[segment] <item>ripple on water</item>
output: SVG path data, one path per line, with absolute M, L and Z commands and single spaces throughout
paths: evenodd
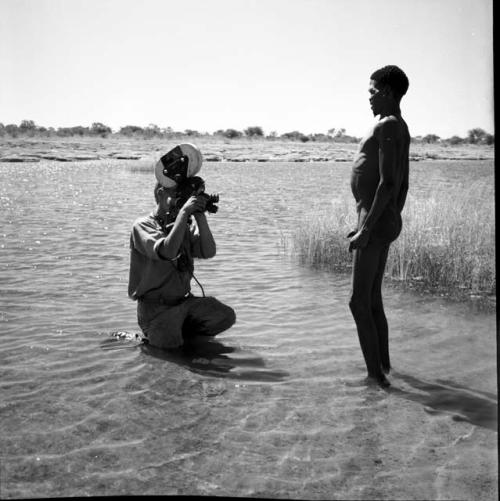
M 217 258 L 196 264 L 196 275 L 208 293 L 236 308 L 237 322 L 230 330 L 183 353 L 162 352 L 139 343 L 135 306 L 127 297 L 129 230 L 134 219 L 151 210 L 153 177 L 132 169 L 134 163 L 39 164 L 44 174 L 33 180 L 27 165 L 3 165 L 0 169 L 0 205 L 6 214 L 2 235 L 1 353 L 2 468 L 3 494 L 8 497 L 143 494 L 193 494 L 319 498 L 331 497 L 332 487 L 338 497 L 370 497 L 368 486 L 402 497 L 434 497 L 427 481 L 441 465 L 457 462 L 457 452 L 479 451 L 490 463 L 449 477 L 469 494 L 475 478 L 495 478 L 492 432 L 496 386 L 494 316 L 468 314 L 462 307 L 385 288 L 385 299 L 390 327 L 394 369 L 392 393 L 365 385 L 364 364 L 348 304 L 350 278 L 307 269 L 279 253 L 280 240 L 296 226 L 298 215 L 313 213 L 332 201 L 332 187 L 349 194 L 348 171 L 344 165 L 313 164 L 305 177 L 303 164 L 206 165 L 207 191 L 221 193 L 220 212 L 208 216 L 219 246 Z M 270 182 L 260 187 L 258 200 L 247 187 L 264 178 Z M 39 203 L 37 217 L 23 209 L 35 198 Z M 424 185 L 440 182 L 426 166 Z M 475 426 L 474 438 L 456 442 Z M 121 204 L 113 204 L 115 193 L 122 193 Z M 20 235 L 14 228 L 27 228 L 32 233 Z M 440 455 L 430 454 L 430 439 Z M 400 474 L 408 481 L 402 486 Z

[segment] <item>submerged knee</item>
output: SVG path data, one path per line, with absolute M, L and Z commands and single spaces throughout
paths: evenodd
M 225 320 L 225 325 L 227 325 L 226 329 L 232 326 L 236 321 L 236 314 L 233 308 L 230 307 L 226 305 Z
M 217 312 L 214 316 L 212 320 L 211 328 L 218 333 L 226 330 L 230 328 L 236 321 L 236 314 L 233 308 L 224 304 L 220 303 L 220 305 Z

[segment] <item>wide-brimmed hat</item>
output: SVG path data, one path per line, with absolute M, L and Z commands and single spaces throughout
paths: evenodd
M 161 185 L 168 188 L 175 186 L 187 178 L 195 176 L 199 171 L 201 167 L 203 159 L 201 152 L 195 145 L 188 143 L 182 143 L 173 148 L 159 159 L 154 168 L 156 178 Z

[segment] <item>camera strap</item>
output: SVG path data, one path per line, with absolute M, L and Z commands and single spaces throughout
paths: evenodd
M 174 223 L 167 224 L 166 221 L 157 214 L 152 215 L 160 226 L 164 234 L 167 235 Z M 202 285 L 199 281 L 194 274 L 195 271 L 189 270 L 190 275 L 196 282 L 200 288 L 202 293 L 203 297 L 207 297 L 205 295 L 204 289 Z M 167 260 L 173 263 L 183 256 L 183 252 L 179 252 L 177 256 Z M 188 223 L 188 227 L 191 222 L 191 217 Z
M 191 273 L 191 276 L 196 282 L 200 288 L 202 293 L 203 297 L 206 297 L 205 294 L 203 286 L 201 284 L 195 276 L 194 273 Z

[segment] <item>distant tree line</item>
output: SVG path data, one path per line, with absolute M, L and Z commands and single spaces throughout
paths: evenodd
M 0 123 L 0 136 L 5 136 L 16 137 L 20 136 L 29 137 L 58 137 L 89 136 L 95 136 L 106 137 L 112 133 L 111 128 L 101 123 L 97 122 L 93 123 L 90 127 L 77 126 L 71 127 L 60 127 L 56 129 L 52 127 L 37 126 L 33 120 L 23 120 L 19 125 L 13 124 L 6 124 Z
M 434 134 L 430 134 L 423 136 L 412 137 L 412 142 L 417 143 L 434 144 L 436 143 L 452 145 L 469 144 L 479 144 L 494 145 L 494 135 L 487 132 L 480 128 L 474 128 L 469 130 L 466 137 L 462 138 L 456 135 L 449 138 L 443 139 Z
M 208 137 L 221 137 L 229 139 L 248 138 L 252 139 L 285 140 L 306 142 L 310 141 L 317 142 L 359 143 L 360 138 L 346 134 L 346 128 L 330 128 L 326 134 L 322 133 L 306 134 L 295 130 L 278 135 L 275 130 L 266 135 L 261 126 L 250 126 L 242 131 L 233 128 L 221 129 L 211 133 L 187 129 L 183 131 L 174 131 L 171 127 L 161 128 L 154 123 L 144 127 L 133 125 L 127 125 L 114 132 L 109 126 L 99 122 L 95 122 L 89 127 L 80 126 L 55 128 L 39 126 L 32 120 L 23 120 L 19 125 L 9 124 L 5 125 L 0 122 L 0 137 L 79 137 L 100 137 L 105 138 L 109 136 L 151 139 L 156 138 Z M 412 137 L 412 143 L 455 145 L 466 144 L 479 144 L 494 145 L 494 136 L 480 128 L 474 128 L 469 130 L 466 137 L 462 138 L 455 135 L 449 138 L 444 139 L 434 134 Z

